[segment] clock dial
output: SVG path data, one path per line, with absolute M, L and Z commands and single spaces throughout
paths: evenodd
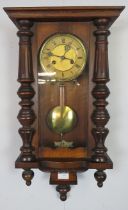
M 48 73 L 54 72 L 55 74 L 55 79 L 59 81 L 66 81 L 75 79 L 81 74 L 84 69 L 87 59 L 87 54 L 86 49 L 81 41 L 76 36 L 69 34 L 57 34 L 53 35 L 45 41 L 41 48 L 40 52 L 39 57 L 40 64 L 44 72 L 50 72 Z

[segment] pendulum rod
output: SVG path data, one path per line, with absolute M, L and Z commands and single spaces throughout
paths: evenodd
M 65 89 L 64 84 L 60 84 L 59 86 L 60 92 L 60 106 L 62 111 L 63 111 L 65 100 L 64 96 L 65 98 Z
M 59 98 L 60 101 L 60 106 L 61 112 L 61 116 L 62 118 L 65 104 L 65 87 L 63 83 L 59 84 L 60 97 L 59 95 L 60 99 Z M 61 138 L 61 142 L 63 139 L 63 133 L 60 134 Z

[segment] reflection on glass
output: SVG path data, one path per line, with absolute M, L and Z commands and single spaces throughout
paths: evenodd
M 38 78 L 38 84 L 45 84 L 47 82 L 54 82 L 57 80 L 53 78 L 55 77 L 54 76 L 56 75 L 56 72 L 40 72 L 39 71 L 38 76 L 42 78 Z
M 56 72 L 40 72 L 39 71 L 38 76 L 47 77 L 52 77 L 56 75 Z

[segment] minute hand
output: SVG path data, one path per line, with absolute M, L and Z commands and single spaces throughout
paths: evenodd
M 51 51 L 49 56 L 52 57 L 53 56 L 58 57 L 62 59 L 65 59 L 65 56 L 62 56 L 54 54 L 53 54 Z
M 66 59 L 71 61 L 73 61 L 75 60 L 65 57 L 63 58 Z
M 66 59 L 72 61 L 74 60 L 69 58 L 68 58 L 63 55 L 64 56 L 60 56 L 58 55 L 52 54 L 51 56 L 59 57 L 61 60 L 65 60 Z
M 71 49 L 69 45 L 65 45 L 64 50 L 64 54 L 61 56 L 55 54 L 51 52 L 50 51 L 50 56 L 54 56 L 59 57 L 62 59 L 65 59 L 65 57 L 66 59 L 65 54 Z

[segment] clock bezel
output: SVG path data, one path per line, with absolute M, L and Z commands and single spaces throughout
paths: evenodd
M 51 34 L 45 39 L 44 40 L 41 45 L 38 51 L 38 61 L 40 68 L 43 72 L 50 72 L 46 70 L 47 69 L 42 66 L 44 65 L 41 65 L 41 60 L 40 62 L 41 58 L 40 57 L 42 56 L 40 56 L 42 49 L 43 48 L 44 48 L 49 40 L 52 36 L 58 36 L 56 35 L 60 36 L 58 35 L 64 36 L 68 36 L 68 35 L 75 38 L 75 40 L 77 40 L 80 44 L 81 45 L 86 57 L 84 64 L 79 73 L 79 74 L 74 77 L 67 79 L 68 78 L 64 79 L 58 79 L 53 78 L 53 80 L 55 79 L 56 82 L 65 82 L 76 81 L 78 77 L 82 75 L 82 74 L 86 69 L 86 68 L 88 61 L 88 49 L 86 45 L 82 39 L 75 34 L 67 32 L 67 33 L 56 32 L 56 33 Z M 67 71 L 69 71 L 68 69 Z

